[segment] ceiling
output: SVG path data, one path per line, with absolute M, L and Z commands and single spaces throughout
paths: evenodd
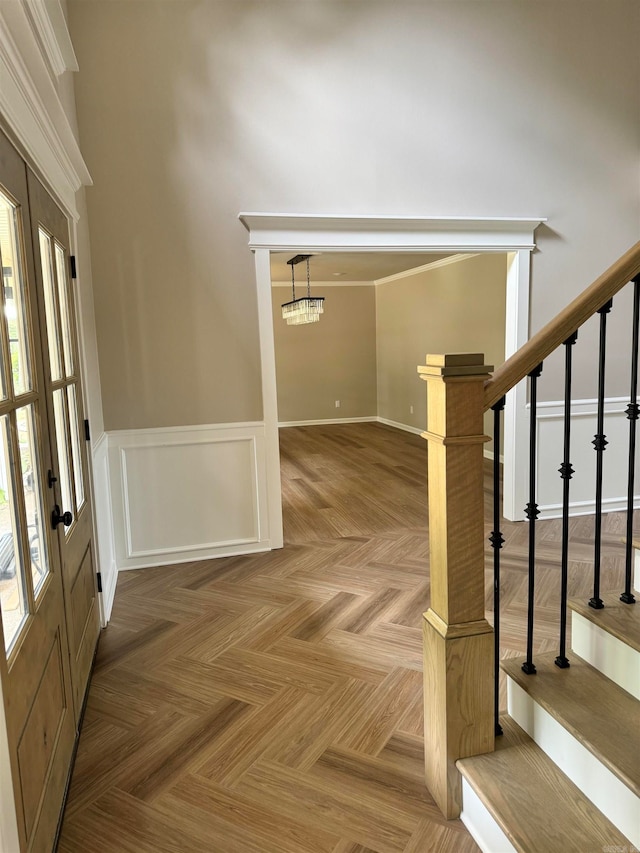
M 348 282 L 373 281 L 424 265 L 448 256 L 442 253 L 357 252 L 331 252 L 314 255 L 310 258 L 310 274 L 311 282 Z M 272 252 L 270 256 L 272 282 L 291 282 L 291 266 L 286 262 L 297 254 L 294 250 L 286 252 Z M 303 261 L 295 266 L 295 275 L 296 283 L 306 283 L 306 265 Z

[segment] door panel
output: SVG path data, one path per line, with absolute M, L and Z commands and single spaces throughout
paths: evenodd
M 68 222 L 37 178 L 28 172 L 30 207 L 35 255 L 35 269 L 44 320 L 41 332 L 43 349 L 48 350 L 48 367 L 45 371 L 46 394 L 53 437 L 52 453 L 56 457 L 54 494 L 61 513 L 71 513 L 70 523 L 60 523 L 57 528 L 61 559 L 72 690 L 76 721 L 79 717 L 100 627 L 92 543 L 93 522 L 88 490 L 88 467 L 85 441 L 81 440 L 83 415 L 73 294 L 69 277 Z
M 39 802 L 54 753 L 57 741 L 62 729 L 66 710 L 65 701 L 63 654 L 60 644 L 60 637 L 57 632 L 48 654 L 42 676 L 42 680 L 31 708 L 18 745 L 18 759 L 26 835 L 30 838 L 36 821 Z
M 21 850 L 51 851 L 75 738 L 75 726 L 66 633 L 59 541 L 47 523 L 50 496 L 46 486 L 47 472 L 52 466 L 50 436 L 43 365 L 25 163 L 0 133 L 0 258 L 2 265 L 2 287 L 0 291 L 0 366 L 2 397 L 0 401 L 0 624 L 4 637 L 0 666 Z

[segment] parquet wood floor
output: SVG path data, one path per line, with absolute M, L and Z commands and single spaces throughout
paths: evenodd
M 62 853 L 460 853 L 478 850 L 460 821 L 444 822 L 423 784 L 421 615 L 428 606 L 426 443 L 420 438 L 373 423 L 284 429 L 281 434 L 285 548 L 270 553 L 121 573 L 111 623 L 101 637 L 58 849 Z M 525 613 L 527 526 L 505 523 L 503 559 L 504 656 L 522 654 Z M 553 649 L 558 619 L 556 599 L 559 576 L 559 522 L 539 522 L 536 648 Z M 572 521 L 571 595 L 587 594 L 592 519 Z M 621 517 L 609 514 L 605 521 L 607 583 L 618 583 L 622 572 Z M 487 608 L 492 606 L 491 574 L 487 571 Z M 490 484 L 487 480 L 487 519 L 490 511 Z

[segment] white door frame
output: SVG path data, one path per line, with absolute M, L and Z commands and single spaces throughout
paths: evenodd
M 506 302 L 505 358 L 510 357 L 529 337 L 530 256 L 535 246 L 534 231 L 545 219 L 541 217 L 514 218 L 398 217 L 242 213 L 238 216 L 249 233 L 249 245 L 255 256 L 266 452 L 269 534 L 273 548 L 282 547 L 283 539 L 275 358 L 271 292 L 270 255 L 271 251 L 312 252 L 422 252 L 455 253 L 506 252 L 508 256 Z M 504 515 L 510 519 L 520 519 L 526 501 L 525 478 L 516 476 L 516 461 L 527 456 L 526 383 L 520 383 L 507 395 L 504 420 Z

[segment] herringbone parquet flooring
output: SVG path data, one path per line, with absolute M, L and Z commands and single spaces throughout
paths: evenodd
M 286 548 L 274 552 L 121 574 L 111 623 L 101 637 L 59 845 L 59 853 L 471 853 L 478 849 L 459 821 L 444 822 L 423 785 L 422 761 L 421 615 L 428 605 L 428 563 L 425 441 L 373 423 L 285 429 L 281 436 Z M 522 654 L 526 580 L 526 524 L 505 526 L 503 639 L 506 654 Z M 536 645 L 543 650 L 556 642 L 559 523 L 540 523 Z M 573 521 L 571 593 L 588 590 L 590 519 Z M 609 515 L 605 527 L 608 581 L 620 576 L 619 516 Z

